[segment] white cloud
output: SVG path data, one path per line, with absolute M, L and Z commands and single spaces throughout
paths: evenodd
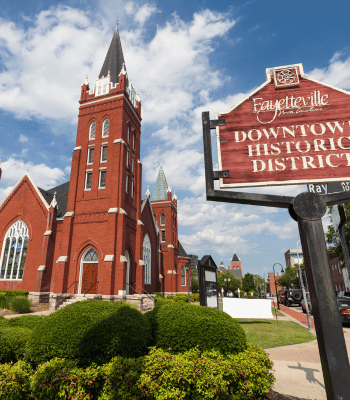
M 21 133 L 19 140 L 22 144 L 23 143 L 28 142 L 28 137 L 22 134 Z
M 345 89 L 350 89 L 350 56 L 345 59 L 341 59 L 344 55 L 342 52 L 338 51 L 333 56 L 328 67 L 322 69 L 316 68 L 307 73 L 307 75 L 313 78 L 338 87 Z
M 42 118 L 50 118 L 56 120 L 65 119 L 71 122 L 76 119 L 79 90 L 85 76 L 93 70 L 97 70 L 95 63 L 101 64 L 105 54 L 100 44 L 108 42 L 103 31 L 94 27 L 83 11 L 67 7 L 60 6 L 41 12 L 37 15 L 31 28 L 26 30 L 21 26 L 0 18 L 0 55 L 3 69 L 0 75 L 0 108 L 15 113 L 16 117 L 25 118 L 37 117 Z
M 139 23 L 142 27 L 146 21 L 154 14 L 158 12 L 159 12 L 156 6 L 148 4 L 146 4 L 141 7 L 138 10 L 135 15 L 135 21 Z
M 51 168 L 44 164 L 25 163 L 21 160 L 19 160 L 12 158 L 10 158 L 1 164 L 2 169 L 1 184 L 8 187 L 0 189 L 0 201 L 4 200 L 5 196 L 9 195 L 14 186 L 25 174 L 28 166 L 29 168 L 29 175 L 37 186 L 46 189 L 59 185 L 65 178 L 65 172 L 57 168 Z

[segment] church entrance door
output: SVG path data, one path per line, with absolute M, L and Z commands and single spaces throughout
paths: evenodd
M 98 257 L 97 253 L 93 248 L 89 248 L 83 255 L 81 260 L 80 277 L 80 293 L 84 293 L 95 294 L 97 293 L 97 289 L 98 281 L 97 282 L 98 274 Z
M 97 280 L 98 264 L 96 263 L 84 263 L 83 268 L 82 282 L 81 289 L 81 293 L 87 293 L 96 294 L 97 292 Z

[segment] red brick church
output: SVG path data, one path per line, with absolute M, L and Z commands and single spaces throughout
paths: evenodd
M 90 86 L 86 78 L 81 90 L 76 146 L 73 150 L 70 181 L 49 190 L 40 189 L 31 179 L 28 171 L 0 206 L 0 289 L 21 289 L 30 291 L 32 297 L 56 299 L 75 294 L 101 297 L 105 299 L 130 298 L 143 295 L 144 291 L 170 293 L 187 291 L 186 266 L 190 264 L 190 260 L 178 240 L 177 219 L 177 199 L 167 184 L 163 169 L 160 167 L 152 199 L 148 189 L 145 198 L 141 201 L 142 167 L 140 159 L 141 125 L 141 101 L 130 81 L 126 69 L 119 33 L 116 29 L 95 87 Z

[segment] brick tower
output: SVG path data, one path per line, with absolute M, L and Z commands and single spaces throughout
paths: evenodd
M 138 96 L 128 78 L 118 29 L 116 29 L 99 76 L 94 87 L 90 87 L 87 77 L 81 89 L 76 145 L 73 151 L 72 164 L 67 207 L 62 226 L 58 231 L 56 240 L 60 244 L 56 247 L 53 274 L 53 290 L 56 293 L 70 292 L 74 286 L 76 293 L 99 293 L 107 295 L 123 295 L 133 293 L 131 282 L 142 286 L 142 261 L 141 200 L 140 129 L 141 123 L 141 104 Z
M 176 195 L 172 196 L 171 188 L 168 186 L 162 166 L 160 166 L 156 182 L 155 188 L 152 195 L 151 202 L 156 221 L 160 231 L 160 236 L 161 264 L 161 275 L 163 276 L 162 291 L 166 293 L 172 293 L 177 292 L 179 288 L 178 265 L 178 241 L 177 218 L 177 199 Z

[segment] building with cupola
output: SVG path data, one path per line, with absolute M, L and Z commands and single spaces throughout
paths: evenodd
M 128 76 L 118 29 L 116 29 L 100 73 L 93 86 L 86 78 L 81 88 L 76 144 L 72 151 L 70 181 L 48 190 L 40 189 L 40 182 L 33 182 L 28 171 L 0 205 L 0 289 L 21 289 L 30 291 L 32 299 L 50 299 L 53 307 L 57 307 L 60 300 L 73 296 L 98 297 L 106 300 L 123 298 L 131 301 L 136 298 L 146 298 L 148 292 L 174 293 L 187 290 L 188 277 L 185 271 L 191 261 L 178 241 L 177 220 L 177 198 L 166 182 L 164 170 L 160 167 L 153 195 L 148 191 L 142 200 L 142 166 L 140 158 L 141 136 L 141 101 Z
M 226 269 L 224 264 L 222 260 L 221 259 L 220 265 L 218 269 L 219 272 L 223 272 L 228 271 L 232 274 L 234 278 L 241 280 L 243 279 L 241 263 L 241 259 L 237 256 L 235 251 L 234 250 L 234 254 L 230 260 L 230 264 Z

